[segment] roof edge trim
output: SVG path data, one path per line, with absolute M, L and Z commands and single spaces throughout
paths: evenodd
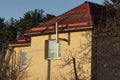
M 90 24 L 93 25 L 93 23 L 91 13 L 90 6 L 89 2 L 85 2 L 87 3 L 88 15 L 90 20 Z
M 30 46 L 31 43 L 22 43 L 20 44 L 9 44 L 9 47 L 13 47 L 16 46 L 16 47 L 21 46 Z
M 65 31 L 70 31 L 70 32 L 74 30 L 79 30 L 92 29 L 94 27 L 92 26 L 87 26 L 89 27 L 84 27 L 72 28 L 64 29 L 64 31 L 59 30 L 60 33 L 67 32 Z M 48 31 L 44 33 L 42 32 L 37 32 L 27 33 L 23 34 L 26 36 L 27 35 L 31 36 L 34 35 L 38 35 L 38 34 L 42 35 L 50 33 L 54 33 L 55 35 L 54 31 L 55 33 L 55 30 L 50 30 L 52 31 Z

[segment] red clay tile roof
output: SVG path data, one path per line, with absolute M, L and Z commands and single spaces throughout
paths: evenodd
M 31 39 L 29 38 L 21 38 L 19 39 L 14 41 L 10 43 L 10 45 L 13 44 L 11 45 L 15 44 L 19 44 L 30 43 L 31 41 Z
M 106 21 L 106 11 L 105 6 L 99 4 L 91 3 L 89 2 L 90 11 L 90 15 L 92 19 L 93 26 L 97 26 L 101 24 L 104 25 L 105 25 Z
M 96 17 L 99 17 L 99 11 L 100 13 L 99 8 L 100 6 L 100 8 L 103 6 L 94 3 L 88 2 L 86 2 L 84 3 L 79 6 L 76 6 L 78 7 L 72 9 L 67 12 L 60 15 L 48 21 L 41 24 L 36 27 L 33 28 L 26 31 L 25 32 L 24 34 L 27 34 L 36 32 L 47 31 L 53 30 L 55 29 L 54 25 L 55 27 L 55 22 L 58 22 L 59 26 L 59 30 L 62 29 L 60 30 L 71 28 L 86 27 L 95 25 L 95 24 L 94 20 L 99 19 Z M 96 14 L 95 16 L 93 15 Z M 92 19 L 95 18 L 97 19 Z
M 26 34 L 26 35 L 32 33 L 41 32 L 54 30 L 55 28 L 55 22 L 58 22 L 59 26 L 59 30 L 62 30 L 74 28 L 89 27 L 98 25 L 100 23 L 98 22 L 103 22 L 104 25 L 105 19 L 105 14 L 106 16 L 104 9 L 105 8 L 101 5 L 89 2 L 86 2 L 70 10 L 69 11 L 62 14 L 50 20 L 39 25 L 38 26 L 28 30 L 23 33 Z M 30 42 L 30 38 L 27 39 L 23 38 L 18 40 L 17 40 L 10 43 L 11 44 L 22 44 Z

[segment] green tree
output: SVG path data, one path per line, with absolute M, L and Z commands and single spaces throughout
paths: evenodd
M 9 20 L 5 21 L 5 19 L 0 17 L 0 46 L 3 46 L 2 45 L 2 43 L 6 42 L 8 43 L 17 39 L 22 36 L 23 32 L 28 29 L 35 27 L 41 23 L 42 23 L 56 16 L 49 14 L 44 14 L 44 10 L 41 9 L 41 10 L 36 9 L 32 11 L 27 11 L 23 16 L 22 18 L 21 16 L 21 18 L 17 20 L 17 19 L 12 18 Z M 1 49 L 3 47 L 1 47 L 0 48 Z
M 5 42 L 5 38 L 7 37 L 5 37 L 7 33 L 5 32 L 7 32 L 7 28 L 4 21 L 5 19 L 0 17 L 0 51 L 2 48 L 2 43 Z
M 44 14 L 43 21 L 44 22 L 45 22 L 51 19 L 52 18 L 56 17 L 55 16 L 50 14 L 46 14 L 45 16 Z
M 21 33 L 22 35 L 24 31 L 31 28 L 35 27 L 41 23 L 42 23 L 56 16 L 49 14 L 44 14 L 44 10 L 40 9 L 42 10 L 35 9 L 34 11 L 29 11 L 25 13 L 23 17 L 16 21 L 16 26 L 15 24 L 16 30 L 17 32 L 15 33 L 19 32 L 21 37 Z
M 45 21 L 46 21 L 56 16 L 49 14 L 44 15 L 44 10 L 40 9 L 42 10 L 35 9 L 34 11 L 29 11 L 24 14 L 23 18 L 19 18 L 21 19 L 19 20 L 16 26 L 19 28 L 22 28 L 23 31 L 34 27 Z

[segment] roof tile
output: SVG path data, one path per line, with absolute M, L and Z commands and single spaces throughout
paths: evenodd
M 21 44 L 26 43 L 30 43 L 31 39 L 29 38 L 21 38 L 17 40 L 11 42 L 10 44 Z
M 71 28 L 75 28 L 86 27 L 92 26 L 94 25 L 95 26 L 100 22 L 102 21 L 104 24 L 106 17 L 105 19 L 105 14 L 104 7 L 101 5 L 89 2 L 86 2 L 82 4 L 62 14 L 50 20 L 39 25 L 35 27 L 25 31 L 24 34 L 28 34 L 36 32 L 50 31 L 55 29 L 55 23 L 58 22 L 59 26 L 59 30 L 62 30 Z M 21 44 L 28 43 L 30 42 L 30 38 L 21 38 L 17 40 L 10 43 L 11 44 Z
M 89 5 L 87 5 L 91 3 L 86 2 L 82 4 L 64 13 L 48 21 L 41 24 L 36 27 L 33 28 L 26 31 L 25 30 L 25 34 L 28 34 L 34 32 L 39 32 L 44 30 L 47 31 L 55 29 L 54 25 L 55 27 L 55 22 L 58 22 L 59 26 L 59 30 L 63 24 L 64 25 L 66 25 L 66 27 L 64 26 L 64 28 L 72 28 L 71 27 L 70 25 L 72 25 L 72 27 L 83 27 L 86 26 L 86 27 L 91 26 L 93 25 L 91 21 L 91 15 L 89 11 L 90 11 Z

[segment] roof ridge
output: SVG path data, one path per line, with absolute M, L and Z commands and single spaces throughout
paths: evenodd
M 55 17 L 58 17 L 67 13 L 72 12 L 70 11 L 74 10 L 79 7 L 85 4 L 83 3 L 79 5 L 63 13 Z
M 56 19 L 56 20 L 56 23 L 58 21 L 59 23 L 59 21 L 55 18 L 61 17 L 59 16 L 62 16 L 78 8 L 81 6 L 82 6 L 86 3 L 85 2 L 81 4 L 65 12 L 51 19 L 43 23 L 40 23 L 42 24 L 38 26 L 42 26 L 41 25 L 48 22 L 49 21 L 54 20 Z M 37 25 L 36 27 L 38 27 Z M 62 18 L 62 20 L 63 20 L 63 19 Z
M 86 3 L 88 3 L 98 5 L 103 6 L 103 5 L 98 3 L 87 1 L 83 2 Z
M 85 3 L 94 4 L 102 6 L 103 5 L 100 5 L 100 4 L 88 1 L 85 1 L 85 2 L 69 10 L 53 18 L 47 21 L 47 22 L 52 20 L 54 20 L 59 17 L 64 15 L 80 7 L 81 5 L 82 7 Z M 36 26 L 36 27 L 40 26 L 45 23 L 47 23 L 45 22 L 43 23 L 39 24 L 41 25 Z M 90 8 L 90 5 L 89 6 Z M 57 21 L 57 20 L 56 19 L 56 21 Z
M 84 26 L 90 26 L 94 26 L 94 22 L 93 15 L 95 15 L 91 13 L 94 12 L 90 10 L 92 10 L 97 11 L 91 7 L 93 6 L 91 5 L 95 6 L 101 6 L 99 7 L 103 6 L 96 3 L 94 3 L 87 1 L 85 1 L 85 2 L 77 6 L 76 7 L 69 10 L 60 15 L 56 16 L 56 17 L 49 20 L 43 23 L 42 23 L 39 25 L 35 27 L 25 31 L 24 33 L 26 36 L 28 32 L 28 34 L 34 32 L 32 33 L 36 32 L 45 31 L 49 30 L 47 31 L 51 30 L 51 25 L 53 30 L 54 29 L 53 27 L 55 26 L 55 22 L 56 22 L 60 23 L 58 24 L 62 26 L 67 25 L 63 28 L 72 28 L 68 25 L 71 24 L 76 24 L 80 23 L 78 24 L 86 23 Z M 84 25 L 81 25 L 77 26 L 79 25 L 75 26 L 75 25 L 73 26 L 77 28 L 78 27 L 84 27 L 82 26 Z M 45 29 L 41 27 L 46 27 Z M 94 8 L 98 9 L 96 7 Z
M 93 25 L 93 19 L 92 18 L 90 5 L 91 2 L 85 1 L 85 3 L 87 3 L 88 15 L 88 16 L 90 20 L 90 24 Z

